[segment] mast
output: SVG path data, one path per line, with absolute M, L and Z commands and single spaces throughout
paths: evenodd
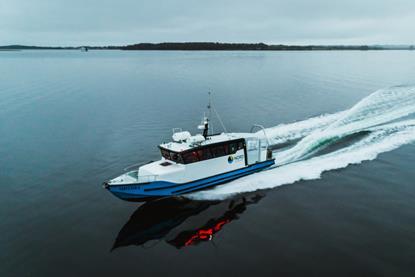
M 207 105 L 208 111 L 208 116 L 204 118 L 204 124 L 203 135 L 205 139 L 207 138 L 209 130 L 209 119 L 211 116 L 211 93 L 209 90 L 208 94 L 209 98 L 208 107 Z
M 208 115 L 207 117 L 205 113 L 200 126 L 199 124 L 198 129 L 203 130 L 203 135 L 205 139 L 209 136 L 209 128 L 211 135 L 213 132 L 213 128 L 210 122 L 210 119 L 212 115 L 212 108 L 224 131 L 225 132 L 227 132 L 227 130 L 225 126 L 224 125 L 222 120 L 212 103 L 211 96 L 211 92 L 209 91 L 208 93 L 209 97 L 209 101 L 207 107 L 208 111 Z

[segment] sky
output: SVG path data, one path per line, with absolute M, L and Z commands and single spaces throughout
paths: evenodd
M 303 0 L 240 0 L 236 1 L 222 0 L 107 0 L 0 0 L 0 45 L 19 44 L 44 46 L 123 45 L 144 42 L 174 42 L 197 41 L 230 42 L 262 42 L 272 44 L 296 44 L 300 45 L 319 44 L 415 44 L 415 0 L 347 0 L 343 1 Z

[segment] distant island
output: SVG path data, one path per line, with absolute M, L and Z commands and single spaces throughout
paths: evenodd
M 87 49 L 100 50 L 142 50 L 191 51 L 317 51 L 340 50 L 359 50 L 363 51 L 368 50 L 413 50 L 415 49 L 414 45 L 286 45 L 280 44 L 276 45 L 261 43 L 230 43 L 208 42 L 167 42 L 163 43 L 141 43 L 123 46 L 89 46 L 65 47 L 41 46 L 12 45 L 0 46 L 0 50 L 83 50 Z

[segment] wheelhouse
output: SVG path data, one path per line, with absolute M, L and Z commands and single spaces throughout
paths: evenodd
M 234 154 L 238 151 L 246 148 L 245 139 L 241 138 L 241 139 L 230 140 L 228 141 L 210 144 L 201 146 L 197 146 L 188 150 L 178 152 L 159 146 L 161 153 L 162 157 L 167 160 L 172 161 L 176 163 L 183 164 L 189 164 L 193 163 L 207 160 L 226 156 Z

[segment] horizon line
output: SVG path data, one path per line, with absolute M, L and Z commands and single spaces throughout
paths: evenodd
M 371 47 L 382 46 L 411 46 L 415 45 L 415 43 L 386 43 L 356 44 L 319 44 L 303 43 L 299 44 L 283 43 L 275 43 L 253 42 L 230 42 L 208 41 L 167 41 L 163 42 L 141 42 L 126 44 L 109 44 L 105 45 L 101 44 L 81 44 L 69 46 L 69 45 L 62 46 L 39 44 L 21 44 L 17 43 L 0 45 L 0 47 L 26 47 L 67 48 L 95 47 L 124 47 L 136 45 L 144 45 L 146 44 L 151 45 L 174 44 L 201 44 L 205 43 L 208 44 L 231 45 L 264 45 L 269 46 L 306 47 L 316 46 L 329 47 L 352 47 L 367 46 Z

